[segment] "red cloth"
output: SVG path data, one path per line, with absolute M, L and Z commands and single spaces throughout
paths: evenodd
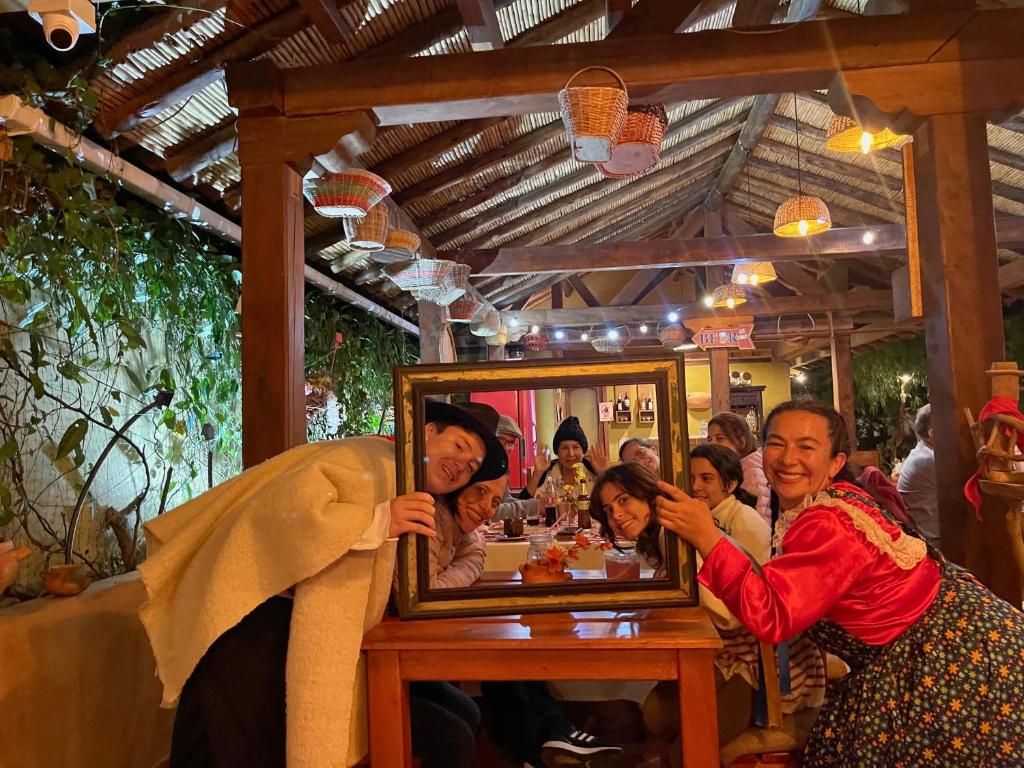
M 896 487 L 891 481 L 879 468 L 872 466 L 865 466 L 858 480 L 892 516 L 908 526 L 915 527 L 908 514 L 903 499 Z
M 765 563 L 762 576 L 755 573 L 748 557 L 723 538 L 706 557 L 698 577 L 757 638 L 775 644 L 790 639 L 820 619 L 829 619 L 870 645 L 883 645 L 895 639 L 924 613 L 937 595 L 940 579 L 938 564 L 928 556 L 906 571 L 870 542 L 836 503 L 813 505 L 799 514 L 782 538 L 782 554 Z M 893 541 L 906 534 L 894 523 L 886 519 L 860 488 L 839 482 L 829 489 L 830 495 L 837 490 L 845 503 L 852 503 L 868 513 Z
M 996 414 L 1004 414 L 1024 421 L 1024 415 L 1019 411 L 1017 402 L 1010 397 L 993 397 L 982 409 L 977 420 L 982 423 Z M 977 518 L 980 522 L 981 518 L 980 513 L 982 501 L 979 484 L 981 473 L 980 468 L 967 482 L 964 488 L 964 495 L 975 509 Z M 1017 448 L 1024 453 L 1024 434 L 1019 434 L 1017 440 Z

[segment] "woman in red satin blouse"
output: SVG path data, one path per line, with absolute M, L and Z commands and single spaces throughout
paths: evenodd
M 1024 764 L 1024 616 L 898 524 L 853 479 L 845 465 L 849 447 L 844 420 L 833 408 L 819 401 L 803 400 L 780 404 L 769 415 L 764 428 L 764 471 L 779 501 L 779 516 L 773 536 L 774 557 L 756 574 L 748 557 L 718 531 L 706 506 L 667 483 L 659 486 L 669 497 L 658 499 L 659 522 L 693 544 L 705 560 L 698 577 L 757 637 L 775 643 L 806 631 L 820 646 L 845 660 L 852 671 L 830 691 L 805 747 L 808 766 L 1019 766 Z

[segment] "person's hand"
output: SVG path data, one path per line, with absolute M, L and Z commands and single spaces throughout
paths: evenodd
M 435 503 L 432 495 L 422 492 L 413 492 L 391 500 L 390 506 L 391 516 L 389 528 L 389 538 L 393 538 L 407 532 L 423 534 L 431 538 L 436 538 L 435 525 Z
M 534 467 L 535 471 L 541 471 L 546 468 L 550 462 L 550 451 L 545 445 L 538 445 L 535 456 Z
M 689 542 L 705 557 L 723 536 L 722 532 L 715 526 L 711 511 L 704 502 L 694 499 L 676 487 L 660 480 L 657 488 L 669 497 L 659 496 L 656 500 L 658 521 L 664 527 Z
M 595 470 L 598 474 L 602 473 L 608 466 L 608 457 L 606 452 L 597 444 L 591 446 L 586 456 Z

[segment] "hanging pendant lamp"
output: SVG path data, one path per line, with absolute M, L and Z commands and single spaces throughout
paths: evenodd
M 751 263 L 735 264 L 730 281 L 735 284 L 757 286 L 777 279 L 776 272 L 771 262 L 755 262 Z
M 910 141 L 912 137 L 908 135 L 895 133 L 886 127 L 879 132 L 873 133 L 864 130 L 850 117 L 834 115 L 827 125 L 825 147 L 838 152 L 858 152 L 867 154 L 873 151 L 889 148 L 897 148 Z
M 738 305 L 746 302 L 747 298 L 743 289 L 734 283 L 727 283 L 714 289 L 711 294 L 712 307 L 733 309 Z
M 802 189 L 801 157 L 798 108 L 797 104 L 798 100 L 794 92 L 793 97 L 796 140 L 798 195 L 785 200 L 776 211 L 773 228 L 773 233 L 780 237 L 804 237 L 824 232 L 831 228 L 831 219 L 827 205 L 821 198 L 803 194 Z

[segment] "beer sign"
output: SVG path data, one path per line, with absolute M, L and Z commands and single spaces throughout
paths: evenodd
M 693 334 L 693 341 L 700 349 L 705 350 L 716 348 L 737 348 L 743 350 L 753 350 L 755 346 L 751 337 L 753 329 L 753 324 L 742 324 L 737 326 L 727 327 L 702 327 Z

